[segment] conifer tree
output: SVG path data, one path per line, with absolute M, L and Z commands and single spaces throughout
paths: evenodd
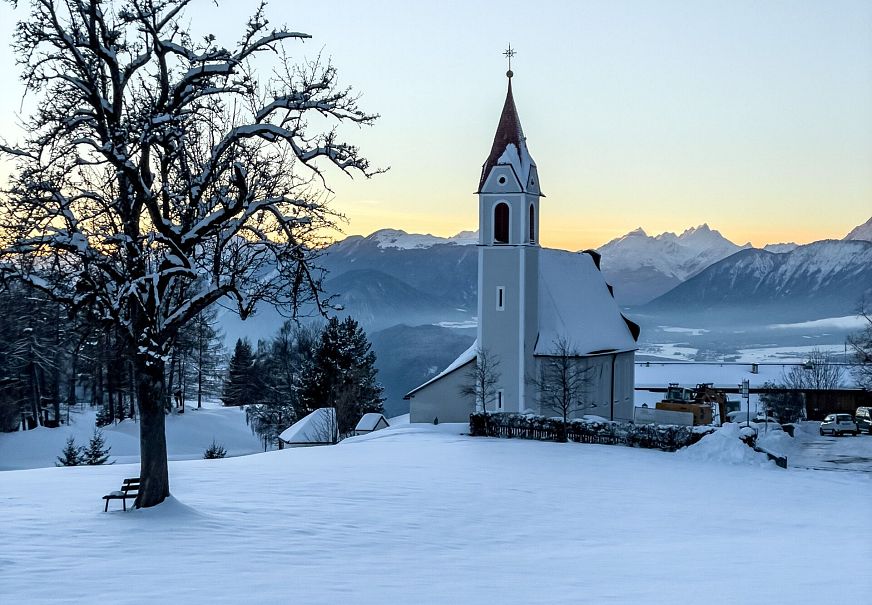
M 353 318 L 349 317 L 341 322 L 334 317 L 329 320 L 322 333 L 313 358 L 307 381 L 301 391 L 301 402 L 308 412 L 321 407 L 336 407 L 340 435 L 344 435 L 350 432 L 363 414 L 371 412 L 383 413 L 382 387 L 377 382 L 376 358 L 365 332 Z
M 191 332 L 191 371 L 190 382 L 196 393 L 197 407 L 201 408 L 204 395 L 217 394 L 220 390 L 221 380 L 218 371 L 224 348 L 222 343 L 223 336 L 218 326 L 217 309 L 213 308 L 208 308 L 195 317 L 185 329 Z
M 255 403 L 253 397 L 254 393 L 255 361 L 251 345 L 247 339 L 238 339 L 232 356 L 230 360 L 222 400 L 225 406 L 241 406 L 248 403 Z
M 203 458 L 206 459 L 220 459 L 225 457 L 227 453 L 225 447 L 219 443 L 213 438 L 211 445 L 205 450 Z
M 305 370 L 311 363 L 315 347 L 321 335 L 315 328 L 300 325 L 292 321 L 287 321 L 267 346 L 259 347 L 256 364 L 258 399 L 256 404 L 246 406 L 246 420 L 254 433 L 260 437 L 265 449 L 276 442 L 278 435 L 301 416 L 302 409 L 299 393 Z
M 56 466 L 77 466 L 83 463 L 83 451 L 80 446 L 76 446 L 74 437 L 71 435 L 66 439 L 66 444 L 62 452 L 62 455 L 57 458 Z
M 106 446 L 106 442 L 100 429 L 95 428 L 94 432 L 87 447 L 82 450 L 82 463 L 88 465 L 102 465 L 107 462 L 111 448 Z

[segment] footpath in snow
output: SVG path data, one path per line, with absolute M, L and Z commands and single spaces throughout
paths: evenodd
M 872 556 L 868 532 L 853 532 L 851 520 L 868 518 L 872 512 L 872 483 L 868 474 L 777 469 L 772 463 L 747 464 L 624 447 L 473 438 L 457 434 L 463 427 L 406 425 L 325 447 L 290 449 L 221 460 L 171 461 L 172 500 L 152 510 L 103 513 L 101 497 L 139 469 L 135 466 L 51 468 L 0 473 L 0 540 L 0 601 L 7 603 L 146 603 L 519 603 L 862 603 L 872 594 L 872 577 L 862 569 Z

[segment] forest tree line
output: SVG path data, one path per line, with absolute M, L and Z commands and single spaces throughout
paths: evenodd
M 382 387 L 378 384 L 374 353 L 363 329 L 351 318 L 330 320 L 322 326 L 287 321 L 271 339 L 259 341 L 255 347 L 246 340 L 238 340 L 229 359 L 223 345 L 224 337 L 217 323 L 217 309 L 207 309 L 183 327 L 166 363 L 167 413 L 184 410 L 180 400 L 201 408 L 204 399 L 220 398 L 225 406 L 245 406 L 247 423 L 267 448 L 275 444 L 280 432 L 318 407 L 336 407 L 340 435 L 350 433 L 363 413 L 383 411 Z M 0 430 L 5 432 L 55 426 L 69 422 L 70 409 L 79 406 L 97 407 L 97 426 L 103 426 L 137 416 L 135 369 L 130 355 L 111 326 L 103 326 L 97 320 L 70 319 L 61 306 L 40 292 L 15 284 L 0 290 Z
M 135 370 L 132 353 L 125 345 L 115 326 L 104 324 L 92 316 L 70 318 L 62 306 L 43 293 L 20 284 L 11 283 L 0 290 L 0 431 L 29 430 L 40 426 L 53 427 L 69 422 L 70 409 L 80 405 L 98 407 L 97 424 L 102 426 L 128 418 L 136 418 L 138 413 Z M 177 393 L 183 400 L 194 399 L 200 407 L 204 398 L 219 395 L 223 385 L 225 362 L 223 337 L 217 324 L 217 309 L 207 309 L 184 326 L 171 350 L 166 366 L 167 393 Z M 168 395 L 165 402 L 166 411 L 171 411 L 172 400 Z

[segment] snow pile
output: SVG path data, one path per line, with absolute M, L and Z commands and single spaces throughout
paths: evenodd
M 787 457 L 789 464 L 791 456 L 800 445 L 798 440 L 782 430 L 780 426 L 774 431 L 771 424 L 767 429 L 764 424 L 757 424 L 758 431 L 757 444 L 760 447 L 774 454 Z
M 755 464 L 764 465 L 769 463 L 767 456 L 763 453 L 757 452 L 747 445 L 741 440 L 742 432 L 738 424 L 728 423 L 719 429 L 704 437 L 697 443 L 678 451 L 676 455 L 690 460 L 734 464 Z

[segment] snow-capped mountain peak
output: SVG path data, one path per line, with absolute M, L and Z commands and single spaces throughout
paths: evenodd
M 603 255 L 604 271 L 611 272 L 649 267 L 671 278 L 683 280 L 709 265 L 743 248 L 730 241 L 704 223 L 704 224 L 686 229 L 679 236 L 672 232 L 665 232 L 655 236 L 648 235 L 641 227 L 609 242 L 597 250 Z
M 365 238 L 376 243 L 380 248 L 415 249 L 429 248 L 435 245 L 442 244 L 467 245 L 478 243 L 478 234 L 474 231 L 462 231 L 455 235 L 447 238 L 428 234 L 414 234 L 396 229 L 382 229 L 371 234 Z
M 797 248 L 798 244 L 791 242 L 781 243 L 768 244 L 763 247 L 763 250 L 774 253 L 784 253 L 789 252 Z
M 863 224 L 856 227 L 851 232 L 847 234 L 844 240 L 859 240 L 872 241 L 872 218 L 871 218 Z

